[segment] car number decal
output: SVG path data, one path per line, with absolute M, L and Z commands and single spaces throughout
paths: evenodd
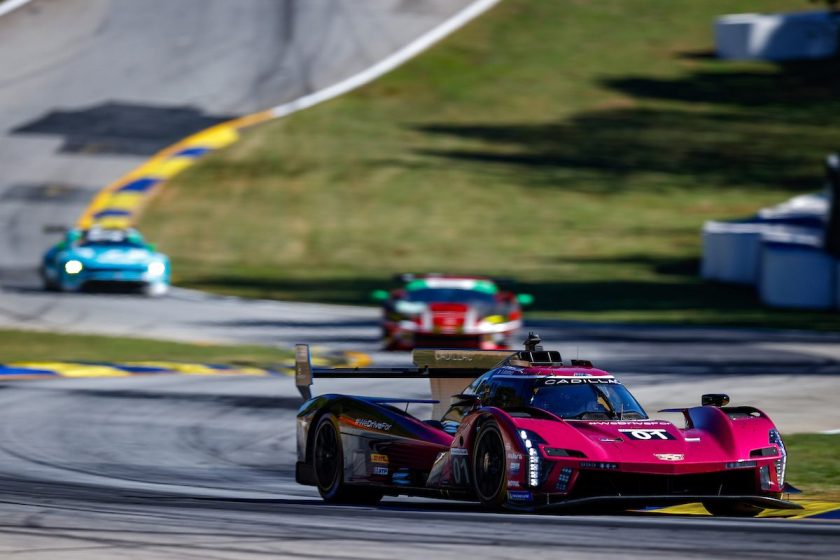
M 634 428 L 632 429 L 619 429 L 618 431 L 630 438 L 634 440 L 672 440 L 676 438 L 664 429 L 638 429 Z

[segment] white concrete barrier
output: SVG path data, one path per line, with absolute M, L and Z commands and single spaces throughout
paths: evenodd
M 829 58 L 837 52 L 838 44 L 838 18 L 826 11 L 812 11 L 808 12 L 765 14 L 752 13 L 727 15 L 716 19 L 714 26 L 715 43 L 717 55 L 725 59 L 757 59 L 781 61 L 786 60 Z
M 757 285 L 762 255 L 762 243 L 772 237 L 781 242 L 794 236 L 805 236 L 809 239 L 821 239 L 824 234 L 824 224 L 821 216 L 795 215 L 780 215 L 771 219 L 753 218 L 748 220 L 725 222 L 709 221 L 704 224 L 702 232 L 702 247 L 701 277 L 710 280 L 728 283 Z
M 766 236 L 762 244 L 760 273 L 758 289 L 762 303 L 775 307 L 806 309 L 833 309 L 837 307 L 838 293 L 837 281 L 838 267 L 837 261 L 822 249 L 822 238 L 818 235 L 788 234 L 774 233 Z
M 764 226 L 760 223 L 715 222 L 711 221 L 704 224 L 702 235 L 702 251 L 701 276 L 706 279 L 721 282 L 741 284 L 756 284 L 758 275 L 761 249 L 761 238 Z

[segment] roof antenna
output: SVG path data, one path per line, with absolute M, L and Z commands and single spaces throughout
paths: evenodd
M 530 331 L 528 337 L 524 342 L 525 350 L 530 352 L 539 351 L 543 350 L 541 337 L 536 332 Z

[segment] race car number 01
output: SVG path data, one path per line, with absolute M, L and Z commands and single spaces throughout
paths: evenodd
M 664 429 L 619 429 L 619 431 L 631 439 L 638 440 L 649 440 L 653 439 L 666 440 L 671 440 L 675 438 Z

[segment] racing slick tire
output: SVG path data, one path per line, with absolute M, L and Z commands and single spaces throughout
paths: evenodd
M 704 507 L 712 516 L 737 517 L 754 517 L 763 511 L 764 508 L 750 504 L 734 503 L 725 503 L 703 502 Z
M 347 485 L 344 481 L 344 465 L 342 444 L 337 420 L 333 414 L 326 414 L 318 421 L 313 437 L 312 458 L 317 488 L 322 498 L 328 503 L 374 505 L 378 503 L 383 497 L 383 492 L 378 489 Z
M 58 285 L 54 281 L 50 280 L 47 274 L 44 266 L 40 266 L 38 271 L 42 282 L 43 288 L 45 291 L 54 292 L 59 291 Z
M 507 502 L 507 470 L 505 446 L 501 431 L 496 422 L 491 420 L 481 426 L 475 439 L 472 456 L 472 472 L 473 490 L 483 506 L 494 509 L 501 509 Z

